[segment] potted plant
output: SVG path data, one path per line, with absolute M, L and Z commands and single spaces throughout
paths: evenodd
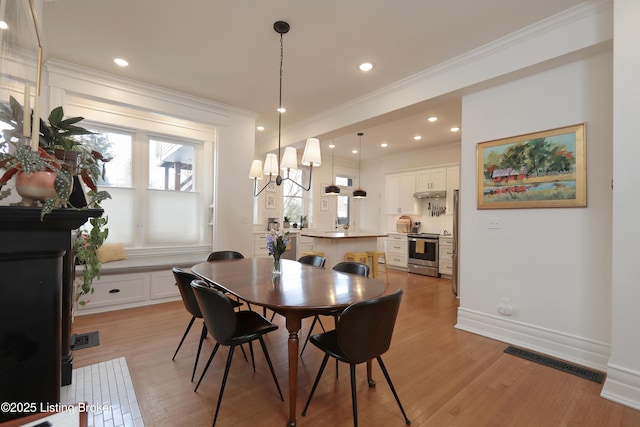
M 100 176 L 104 177 L 104 163 L 110 160 L 92 147 L 88 141 L 76 138 L 80 135 L 87 135 L 93 132 L 75 125 L 84 118 L 80 117 L 63 119 L 64 113 L 62 107 L 55 108 L 49 116 L 48 123 L 41 119 L 37 150 L 30 143 L 35 136 L 31 139 L 22 134 L 24 113 L 20 104 L 11 96 L 9 109 L 0 104 L 0 120 L 12 127 L 3 131 L 3 140 L 0 144 L 0 168 L 7 170 L 0 178 L 0 186 L 4 188 L 0 193 L 0 200 L 11 195 L 11 188 L 5 189 L 4 187 L 14 175 L 30 175 L 35 172 L 44 172 L 56 174 L 53 194 L 43 199 L 41 218 L 51 212 L 55 207 L 90 208 L 99 208 L 102 201 L 111 197 L 107 191 L 97 191 L 97 182 Z M 90 190 L 87 194 L 89 198 L 85 206 L 73 206 L 70 201 L 74 175 L 78 176 Z M 72 163 L 64 162 L 67 152 L 76 152 L 77 160 Z
M 98 257 L 97 252 L 107 238 L 109 229 L 105 227 L 108 220 L 106 217 L 96 217 L 90 219 L 91 228 L 89 231 L 81 229 L 77 230 L 73 242 L 73 250 L 76 257 L 76 262 L 83 265 L 83 273 L 81 277 L 77 278 L 76 288 L 74 297 L 76 302 L 80 305 L 85 305 L 88 301 L 81 299 L 86 295 L 91 295 L 94 291 L 92 284 L 93 280 L 99 277 L 101 269 L 101 264 Z
M 62 107 L 53 108 L 46 122 L 40 118 L 40 132 L 31 138 L 23 135 L 24 112 L 20 103 L 11 96 L 8 108 L 0 103 L 0 120 L 11 127 L 3 131 L 3 139 L 0 143 L 0 168 L 5 169 L 5 173 L 0 177 L 0 201 L 12 194 L 12 188 L 5 188 L 12 177 L 16 177 L 16 190 L 21 194 L 19 181 L 43 173 L 48 176 L 53 185 L 45 196 L 31 198 L 23 195 L 23 201 L 18 204 L 38 206 L 38 200 L 42 204 L 41 217 L 42 219 L 56 207 L 63 207 L 79 209 L 99 209 L 102 201 L 111 197 L 107 191 L 97 191 L 97 180 L 105 175 L 104 164 L 110 160 L 91 145 L 90 141 L 79 138 L 92 132 L 76 125 L 84 118 L 76 117 L 65 119 Z M 79 230 L 73 244 L 77 260 L 84 265 L 82 280 L 76 291 L 76 300 L 93 292 L 92 282 L 101 273 L 96 251 L 102 245 L 108 234 L 106 216 L 90 219 L 90 231 Z M 78 177 L 90 190 L 86 193 L 90 200 L 83 200 L 82 205 L 75 206 L 71 200 L 74 177 Z M 71 163 L 67 157 L 69 152 L 76 152 Z M 38 144 L 34 150 L 33 143 L 33 138 L 37 138 Z
M 290 228 L 290 218 L 286 216 L 284 216 L 283 224 L 283 228 L 287 229 Z

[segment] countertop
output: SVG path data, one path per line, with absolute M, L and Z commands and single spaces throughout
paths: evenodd
M 300 234 L 307 237 L 327 239 L 346 239 L 369 238 L 385 237 L 388 235 L 385 233 L 370 233 L 348 232 L 306 232 L 302 231 Z

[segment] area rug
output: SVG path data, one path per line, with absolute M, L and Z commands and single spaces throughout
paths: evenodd
M 108 425 L 116 427 L 133 426 L 144 426 L 136 395 L 127 364 L 124 357 L 73 369 L 71 385 L 61 387 L 61 405 L 71 405 L 86 401 L 89 420 L 89 425 L 99 426 Z

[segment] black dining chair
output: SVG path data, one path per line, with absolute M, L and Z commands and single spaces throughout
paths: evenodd
M 172 271 L 182 299 L 185 308 L 192 316 L 176 350 L 172 358 L 174 361 L 196 318 L 203 318 L 191 285 L 192 281 L 199 278 L 195 275 L 175 266 Z M 207 331 L 206 324 L 203 322 L 198 348 L 192 374 L 191 381 L 193 381 L 195 374 L 202 346 L 203 342 L 207 335 Z M 233 307 L 241 306 L 242 304 L 232 300 Z M 246 355 L 243 348 L 243 354 L 246 360 Z
M 172 271 L 186 310 L 192 315 L 192 317 L 172 358 L 174 360 L 194 322 L 198 318 L 202 319 L 203 317 L 190 284 L 194 280 L 198 279 L 198 277 L 180 268 L 174 267 Z M 193 381 L 203 342 L 207 334 L 207 329 L 205 323 L 203 323 L 198 348 L 191 379 Z
M 322 350 L 325 354 L 308 399 L 302 413 L 304 417 L 330 356 L 349 364 L 350 368 L 351 392 L 354 427 L 358 425 L 356 390 L 356 378 L 355 371 L 356 365 L 376 359 L 402 413 L 406 424 L 410 423 L 384 364 L 381 356 L 388 351 L 390 345 L 403 291 L 399 289 L 393 293 L 372 299 L 352 304 L 341 313 L 335 330 L 312 336 L 311 343 Z
M 214 251 L 210 253 L 207 259 L 207 262 L 216 261 L 228 260 L 237 259 L 243 259 L 244 255 L 239 252 L 231 250 L 222 250 L 218 251 Z M 238 297 L 233 305 L 236 307 L 242 305 Z M 248 304 L 248 308 L 251 309 L 251 308 Z M 235 304 L 239 302 L 241 304 Z
M 363 263 L 351 261 L 344 261 L 336 264 L 332 269 L 336 271 L 348 273 L 361 275 L 365 277 L 369 277 L 369 266 Z
M 361 263 L 353 261 L 344 261 L 336 264 L 333 268 L 333 270 L 346 273 L 360 275 L 364 277 L 368 277 L 369 273 L 369 269 L 368 265 Z M 334 317 L 334 321 L 337 327 L 338 318 L 341 314 L 341 311 L 337 310 L 338 311 L 333 311 L 327 314 Z M 306 339 L 301 352 L 301 356 L 310 338 L 311 330 Z M 338 360 L 336 360 L 336 377 L 338 377 Z
M 333 270 L 346 273 L 360 275 L 364 277 L 369 277 L 369 269 L 368 265 L 363 263 L 352 261 L 344 261 L 338 263 L 334 265 Z M 337 327 L 338 318 L 342 311 L 336 311 L 332 313 L 335 323 Z M 336 378 L 338 375 L 338 360 L 336 360 Z
M 263 336 L 268 333 L 277 330 L 278 326 L 272 323 L 256 312 L 245 310 L 236 312 L 233 308 L 231 301 L 226 295 L 214 288 L 210 287 L 203 280 L 193 280 L 191 284 L 206 325 L 216 342 L 215 346 L 208 360 L 194 391 L 197 390 L 215 355 L 220 346 L 228 346 L 229 350 L 212 426 L 215 426 L 235 347 L 244 343 L 248 343 L 251 352 L 254 372 L 255 366 L 252 343 L 255 339 L 259 341 L 278 391 L 280 398 L 284 400 Z
M 298 260 L 298 262 L 305 264 L 310 265 L 317 267 L 324 268 L 326 262 L 326 258 L 323 256 L 317 255 L 313 255 L 309 254 L 311 255 L 305 255 L 301 256 Z
M 220 251 L 215 251 L 210 253 L 206 261 L 232 260 L 230 259 L 241 259 L 245 257 L 239 252 L 228 250 L 222 250 Z
M 310 265 L 321 268 L 324 268 L 327 259 L 323 256 L 317 255 L 308 254 L 310 255 L 304 255 L 299 258 L 298 262 L 305 264 Z M 306 338 L 302 349 L 300 355 L 302 355 L 308 342 L 314 327 L 318 323 L 319 323 L 324 333 L 326 331 L 324 326 L 318 314 L 316 314 L 313 319 L 312 323 Z

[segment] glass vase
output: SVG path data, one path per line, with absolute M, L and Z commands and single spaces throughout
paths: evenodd
M 276 256 L 274 255 L 273 265 L 272 274 L 275 275 L 280 275 L 281 273 L 281 265 L 280 256 Z

